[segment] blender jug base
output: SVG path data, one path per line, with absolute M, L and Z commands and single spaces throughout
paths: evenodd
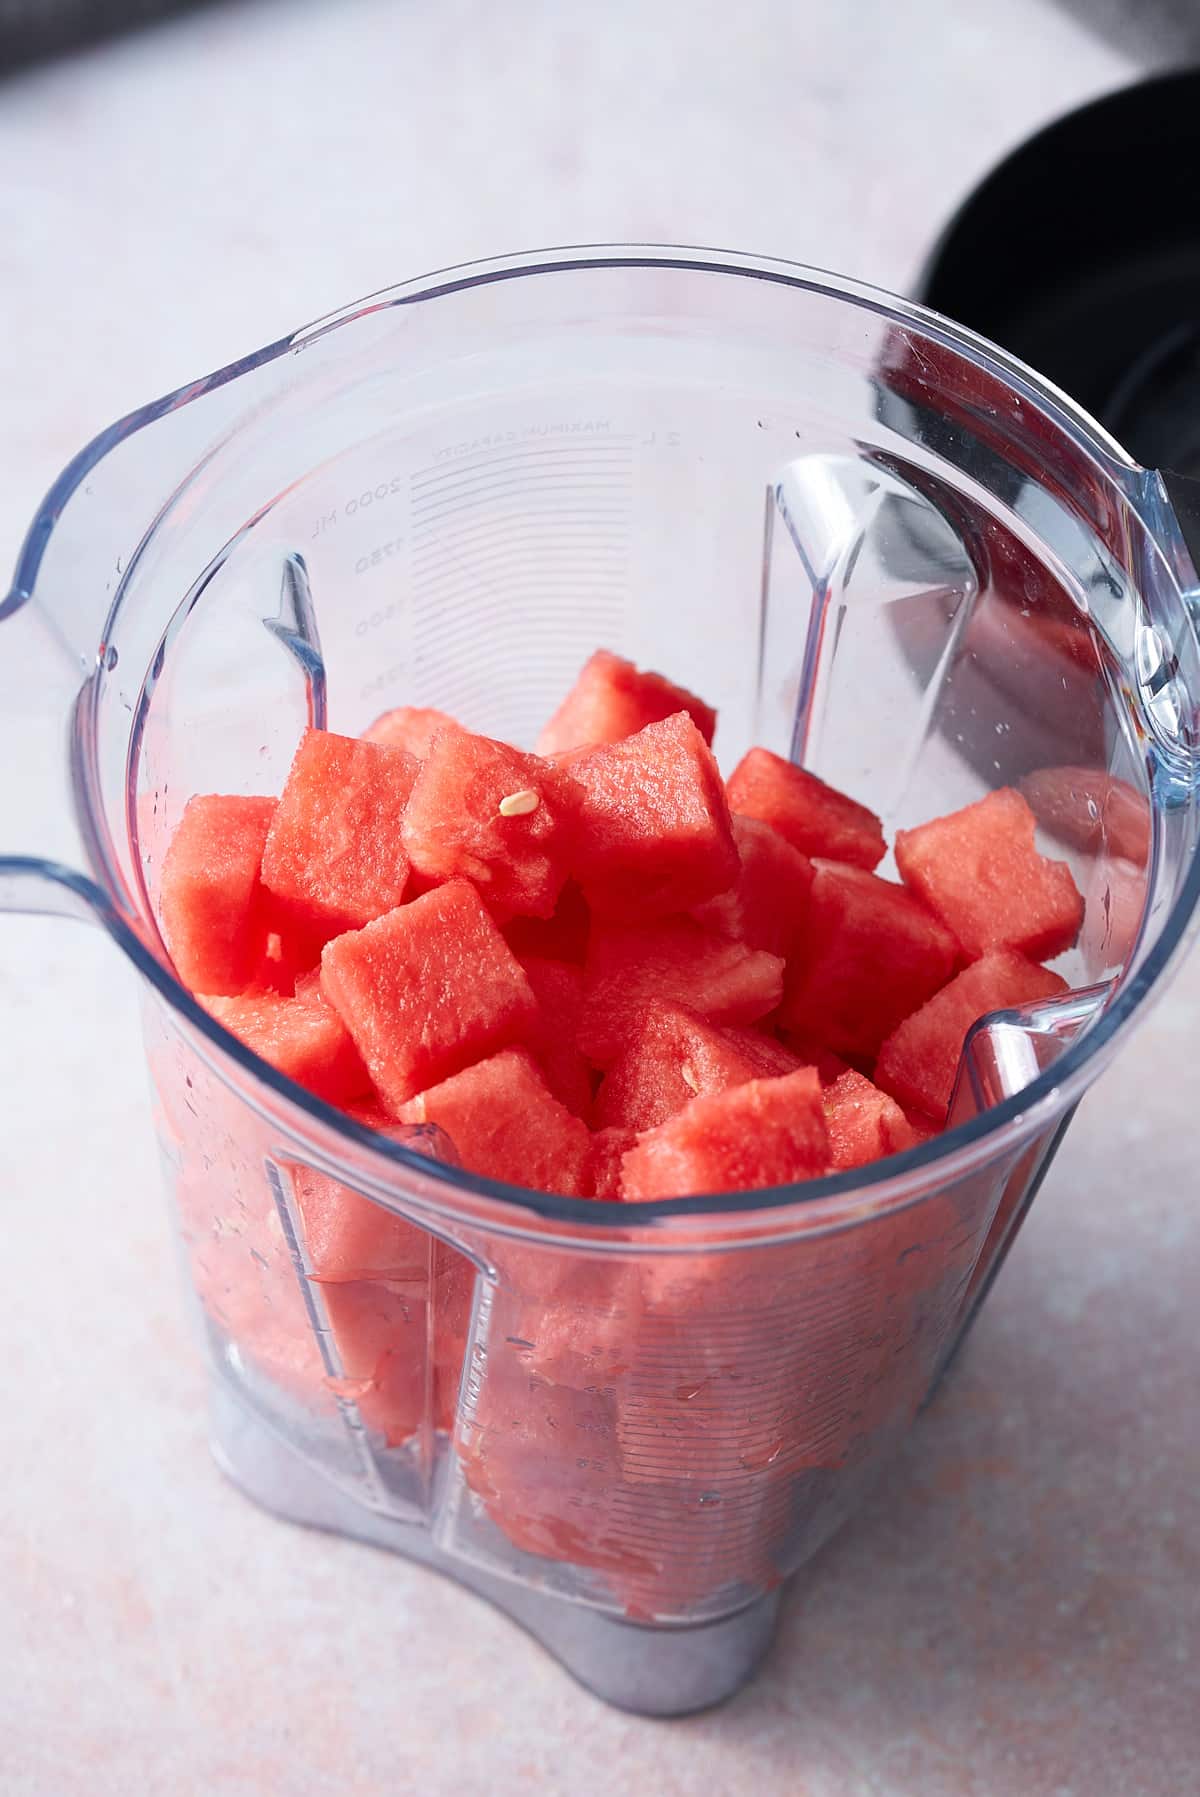
M 437 1549 L 426 1528 L 375 1514 L 341 1493 L 236 1397 L 223 1380 L 213 1379 L 210 1386 L 210 1442 L 218 1467 L 242 1493 L 279 1517 L 395 1551 L 451 1578 L 505 1613 L 544 1646 L 580 1684 L 608 1703 L 637 1714 L 662 1717 L 681 1716 L 716 1705 L 739 1691 L 756 1671 L 773 1638 L 781 1593 L 772 1591 L 731 1616 L 689 1627 L 657 1627 L 623 1621 L 459 1564 Z

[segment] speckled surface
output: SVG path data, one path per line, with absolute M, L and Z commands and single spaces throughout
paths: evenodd
M 0 1038 L 4 1469 L 0 1490 L 0 1790 L 8 1797 L 153 1797 L 545 1791 L 834 1797 L 1181 1797 L 1200 1790 L 1200 1356 L 1194 1322 L 1200 1291 L 1193 1115 L 1200 962 L 1194 963 L 1085 1105 L 963 1360 L 873 1501 L 790 1592 L 778 1646 L 758 1682 L 719 1713 L 658 1725 L 604 1710 L 503 1619 L 449 1584 L 367 1549 L 276 1524 L 224 1485 L 206 1454 L 201 1371 L 178 1300 L 150 1136 L 131 981 L 100 937 L 69 925 L 5 918 L 0 942 Z M 620 237 L 693 240 L 782 253 L 902 287 L 941 218 L 984 166 L 1040 120 L 1131 73 L 1129 53 L 1046 0 L 862 6 L 625 4 L 602 7 L 279 3 L 222 8 L 0 88 L 0 552 L 11 556 L 40 491 L 73 449 L 114 414 L 356 295 L 429 266 L 542 242 Z

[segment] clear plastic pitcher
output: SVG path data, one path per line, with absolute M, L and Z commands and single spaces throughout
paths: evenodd
M 1196 577 L 1165 487 L 1031 372 L 936 315 L 795 265 L 641 247 L 563 252 L 458 269 L 379 295 L 126 418 L 76 457 L 32 523 L 3 619 L 8 776 L 0 822 L 0 906 L 96 920 L 139 975 L 163 1160 L 211 1371 L 213 1450 L 229 1476 L 272 1510 L 412 1555 L 487 1596 L 533 1632 L 595 1691 L 632 1709 L 671 1714 L 717 1700 L 745 1680 L 768 1641 L 781 1586 L 851 1513 L 931 1391 L 993 1277 L 1075 1103 L 1169 972 L 1196 904 L 1198 650 L 1190 614 Z M 192 793 L 277 793 L 306 723 L 355 734 L 391 704 L 432 705 L 526 747 L 597 644 L 664 671 L 720 708 L 716 750 L 726 771 L 752 741 L 796 758 L 880 811 L 890 832 L 1015 783 L 1034 805 L 1047 849 L 1070 861 L 1088 906 L 1066 997 L 980 1022 L 963 1052 L 950 1133 L 898 1158 L 798 1187 L 636 1204 L 559 1199 L 466 1175 L 436 1131 L 384 1139 L 306 1095 L 227 1035 L 176 981 L 155 920 L 163 848 Z M 395 1218 L 385 1263 L 339 1283 L 312 1277 L 305 1215 L 330 1180 Z

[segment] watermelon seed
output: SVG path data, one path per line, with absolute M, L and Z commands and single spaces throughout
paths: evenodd
M 524 789 L 507 795 L 500 800 L 498 809 L 501 816 L 508 817 L 526 815 L 534 811 L 540 803 L 540 795 L 535 789 Z
M 685 1084 L 694 1093 L 699 1093 L 699 1082 L 694 1069 L 690 1063 L 684 1063 L 680 1068 L 680 1074 Z

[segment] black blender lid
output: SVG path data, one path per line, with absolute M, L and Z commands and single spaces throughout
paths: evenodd
M 915 297 L 1002 345 L 1056 383 L 1101 421 L 1143 465 L 1200 475 L 1200 67 L 1158 77 L 1102 98 L 1050 124 L 1007 157 L 968 197 L 942 233 L 919 277 Z

